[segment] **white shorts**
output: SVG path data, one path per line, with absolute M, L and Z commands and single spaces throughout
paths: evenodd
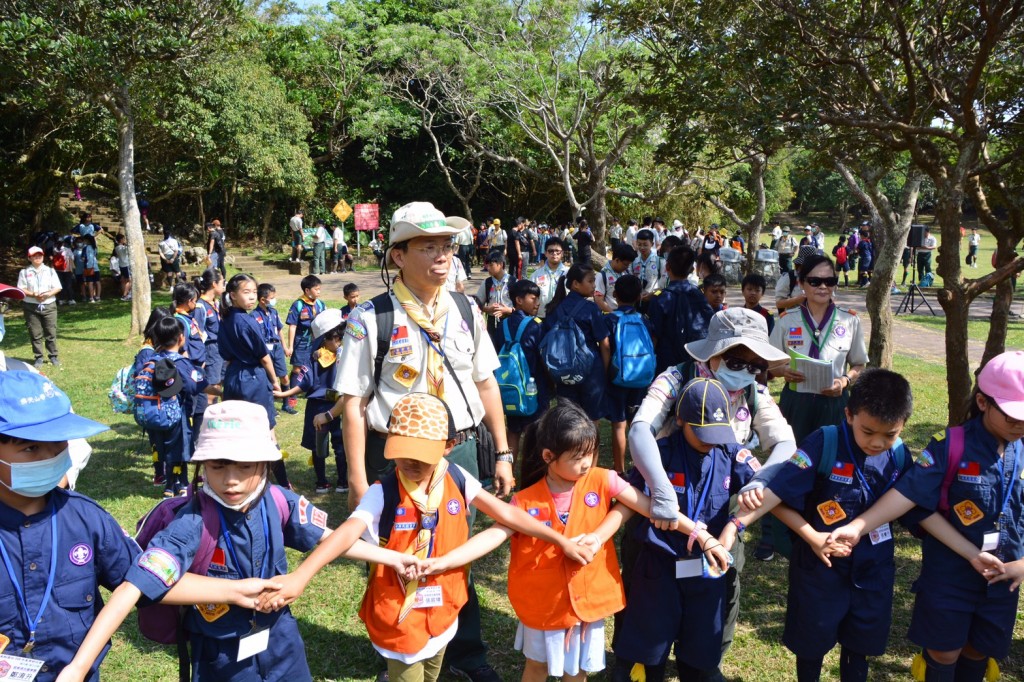
M 559 677 L 566 675 L 576 675 L 583 671 L 588 673 L 599 672 L 605 668 L 605 645 L 604 620 L 592 623 L 583 623 L 568 630 L 536 630 L 519 623 L 514 644 L 516 650 L 521 650 L 528 659 L 547 663 L 548 676 Z

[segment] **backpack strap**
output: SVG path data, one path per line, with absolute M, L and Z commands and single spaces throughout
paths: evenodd
M 188 572 L 198 575 L 206 575 L 216 547 L 217 539 L 220 533 L 220 523 L 216 508 L 216 503 L 205 494 L 196 494 L 192 499 L 194 504 L 198 505 L 202 521 L 202 525 L 198 549 Z
M 279 486 L 273 484 L 269 484 L 269 488 L 270 496 L 278 512 L 283 531 L 286 527 L 291 515 L 287 499 Z
M 940 496 L 937 510 L 945 515 L 949 510 L 949 501 L 948 497 L 950 488 L 957 474 L 964 451 L 964 430 L 962 425 L 947 428 L 948 450 L 947 469 L 944 475 L 940 490 Z
M 528 326 L 532 321 L 532 319 L 527 317 L 528 318 L 524 318 L 522 322 L 517 329 L 514 341 L 516 344 L 520 343 L 523 335 Z M 504 322 L 506 325 L 506 339 L 508 339 L 507 328 L 508 318 Z
M 745 399 L 747 408 L 750 414 L 750 419 L 753 420 L 758 407 L 758 396 L 757 383 L 749 384 L 745 390 Z
M 394 319 L 394 303 L 389 292 L 385 292 L 372 298 L 371 302 L 377 325 L 377 347 L 374 362 L 374 386 L 379 385 L 384 358 L 390 345 L 390 340 Z
M 827 425 L 821 428 L 824 438 L 824 445 L 821 458 L 816 469 L 818 477 L 825 477 L 830 473 L 836 461 L 838 446 L 837 426 L 833 425 Z
M 896 467 L 899 471 L 903 471 L 908 458 L 906 451 L 906 446 L 900 437 L 898 436 L 891 449 L 894 455 Z
M 502 328 L 504 340 L 506 345 L 510 345 L 512 341 L 511 335 L 509 331 L 509 327 L 508 318 L 505 318 L 502 322 Z M 522 334 L 517 334 L 517 342 L 520 335 Z
M 456 305 L 463 319 L 469 327 L 471 336 L 475 342 L 476 338 L 476 326 L 474 322 L 474 318 L 472 308 L 469 297 L 465 294 L 460 292 L 449 292 Z
M 395 519 L 395 511 L 400 499 L 398 474 L 394 471 L 393 475 L 388 475 L 380 481 L 383 493 L 383 507 L 378 527 L 379 546 L 384 547 L 388 543 Z M 450 464 L 447 470 L 448 475 L 450 476 L 465 500 L 466 479 L 460 468 L 456 465 Z

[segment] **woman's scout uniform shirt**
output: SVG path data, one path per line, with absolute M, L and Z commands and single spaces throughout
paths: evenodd
M 851 645 L 858 653 L 874 656 L 884 654 L 891 624 L 892 598 L 895 573 L 894 548 L 891 526 L 886 524 L 859 543 L 849 557 L 831 557 L 832 568 L 827 567 L 803 540 L 794 540 L 789 570 L 789 594 L 784 644 L 799 657 L 818 658 L 835 646 L 837 633 L 840 644 Z M 847 524 L 869 508 L 906 473 L 912 464 L 908 456 L 899 469 L 899 458 L 891 451 L 869 458 L 858 446 L 844 421 L 837 428 L 837 450 L 834 464 L 828 476 L 819 476 L 816 470 L 825 450 L 822 430 L 812 433 L 785 464 L 775 469 L 772 478 L 765 483 L 783 502 L 799 512 L 815 531 L 828 533 Z M 834 600 L 838 607 L 825 610 L 821 605 Z
M 659 531 L 646 519 L 636 528 L 642 547 L 633 569 L 626 605 L 613 649 L 618 659 L 656 666 L 665 662 L 674 641 L 679 641 L 675 654 L 677 658 L 698 669 L 711 670 L 721 661 L 727 580 L 703 578 L 703 554 L 698 542 L 693 543 L 692 551 L 687 549 L 689 537 L 676 531 Z M 715 538 L 728 522 L 730 497 L 751 479 L 759 466 L 750 451 L 737 445 L 716 446 L 707 454 L 697 452 L 688 445 L 681 430 L 658 442 L 662 464 L 675 490 L 680 509 L 690 519 L 707 524 L 707 531 Z M 644 482 L 636 471 L 631 476 L 637 488 Z
M 1021 440 L 1007 444 L 1003 458 L 997 455 L 997 441 L 984 427 L 980 416 L 964 422 L 964 449 L 956 476 L 952 481 L 948 494 L 949 511 L 948 520 L 958 532 L 977 546 L 1007 562 L 1024 559 L 1024 445 Z M 1009 580 L 989 586 L 967 561 L 930 535 L 925 535 L 922 542 L 921 574 L 913 586 L 919 600 L 927 593 L 930 602 L 941 602 L 949 610 L 964 612 L 964 618 L 983 602 L 996 602 L 1015 612 L 1019 592 L 1009 590 Z M 913 459 L 915 464 L 896 485 L 898 492 L 930 512 L 937 509 L 941 485 L 948 465 L 948 436 L 943 430 L 933 437 L 926 449 Z M 990 656 L 1001 657 L 1006 652 L 983 651 Z M 919 643 L 915 634 L 916 622 L 911 627 L 911 639 Z M 1006 647 L 1012 632 L 1007 631 Z
M 542 329 L 545 335 L 550 332 L 559 321 L 570 315 L 582 332 L 593 355 L 593 360 L 589 376 L 581 383 L 574 385 L 556 384 L 555 389 L 556 395 L 573 400 L 580 405 L 592 420 L 606 418 L 606 407 L 604 403 L 604 395 L 607 390 L 607 375 L 599 348 L 599 343 L 610 335 L 607 322 L 597 305 L 571 290 L 552 314 L 545 318 Z
M 377 321 L 372 301 L 362 302 L 348 318 L 344 342 L 340 354 L 334 387 L 340 394 L 374 398 L 367 405 L 365 413 L 369 428 L 383 435 L 387 433 L 388 420 L 394 404 L 402 397 L 411 392 L 428 392 L 427 371 L 428 341 L 423 331 L 409 319 L 403 308 L 392 296 L 394 306 L 391 338 L 388 352 L 384 355 L 379 385 L 374 386 L 374 361 L 377 351 Z M 448 311 L 443 327 L 441 346 L 453 368 L 472 409 L 471 414 L 454 379 L 445 366 L 444 397 L 452 413 L 456 429 L 460 431 L 476 426 L 484 418 L 484 408 L 475 383 L 491 379 L 499 363 L 493 344 L 484 330 L 480 312 L 473 299 L 469 299 L 473 314 L 473 320 L 464 320 L 449 291 L 441 291 L 438 296 L 447 298 Z
M 541 292 L 538 316 L 542 318 L 546 315 L 546 305 L 552 300 L 557 290 L 557 286 L 559 279 L 567 273 L 569 268 L 562 262 L 552 271 L 546 262 L 536 270 L 530 278 L 537 285 Z
M 292 303 L 285 321 L 286 325 L 295 326 L 295 338 L 291 339 L 292 345 L 291 363 L 293 367 L 309 365 L 309 354 L 312 342 L 311 323 L 318 314 L 326 309 L 326 305 L 322 300 L 310 301 L 304 296 Z
M 208 381 L 212 384 L 219 384 L 223 376 L 223 360 L 220 354 L 218 344 L 220 321 L 220 313 L 218 308 L 212 303 L 200 298 L 196 303 L 203 312 L 196 317 L 202 317 L 205 342 L 206 357 L 205 372 Z
M 52 682 L 60 670 L 72 660 L 103 605 L 98 586 L 113 590 L 119 585 L 141 551 L 110 515 L 92 500 L 76 493 L 57 488 L 52 491 L 42 512 L 28 517 L 0 502 L 0 636 L 10 640 L 2 652 L 6 655 L 22 657 L 31 629 L 28 625 L 38 617 L 31 657 L 44 662 L 35 680 L 39 682 Z M 94 663 L 86 679 L 92 682 L 99 680 L 99 667 L 109 647 L 109 643 Z
M 371 568 L 369 580 L 359 613 L 360 618 L 365 623 L 369 637 L 375 647 L 405 658 L 420 660 L 417 656 L 434 639 L 454 633 L 459 611 L 468 599 L 468 567 L 462 567 L 419 581 L 416 595 L 426 606 L 419 608 L 414 606 L 399 624 L 398 619 L 406 597 L 406 588 L 393 568 L 375 563 Z M 421 514 L 399 481 L 399 501 L 390 535 L 382 546 L 400 553 L 413 553 L 420 530 L 429 530 L 431 538 L 427 556 L 442 556 L 464 544 L 469 539 L 468 503 L 449 473 L 444 476 L 443 502 L 429 522 L 434 528 L 427 528 Z
M 288 609 L 266 614 L 230 605 L 197 605 L 186 610 L 184 627 L 191 635 L 193 679 L 217 681 L 266 679 L 298 681 L 311 679 L 304 653 L 304 646 L 295 620 Z M 283 522 L 268 490 L 247 512 L 236 512 L 217 505 L 221 518 L 221 530 L 207 574 L 211 577 L 233 580 L 255 577 L 268 578 L 289 573 L 285 546 L 305 553 L 316 547 L 327 526 L 327 514 L 290 490 L 280 489 L 288 503 L 290 517 Z M 202 531 L 202 519 L 197 503 L 183 506 L 177 518 L 154 538 L 130 568 L 126 579 L 138 588 L 146 598 L 157 602 L 178 582 L 194 561 Z M 256 628 L 271 628 L 268 648 L 263 652 L 236 663 L 240 639 L 253 630 L 254 621 Z
M 625 595 L 615 550 L 606 543 L 586 567 L 565 557 L 560 548 L 545 541 L 517 533 L 512 536 L 510 563 L 508 573 L 508 596 L 517 615 L 525 626 L 538 630 L 563 630 L 579 624 L 597 622 L 623 609 L 625 605 Z M 574 537 L 595 530 L 613 505 L 608 469 L 593 467 L 574 487 L 567 521 L 563 523 L 557 512 L 556 505 L 546 481 L 542 480 L 516 494 L 513 503 L 566 537 Z
M 276 421 L 272 390 L 272 385 L 261 362 L 262 358 L 268 354 L 262 331 L 254 318 L 241 308 L 231 307 L 223 317 L 218 340 L 220 354 L 226 362 L 223 385 L 224 391 L 223 400 L 240 399 L 262 405 L 267 411 L 270 427 L 274 428 Z
M 206 336 L 194 314 L 176 312 L 174 316 L 182 327 L 186 339 L 185 343 L 184 352 L 195 367 L 202 368 L 206 360 Z

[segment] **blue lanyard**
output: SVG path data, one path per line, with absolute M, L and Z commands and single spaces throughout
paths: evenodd
M 698 501 L 694 502 L 694 493 L 696 492 L 699 479 L 691 484 L 691 479 L 685 455 L 683 455 L 682 461 L 687 490 L 687 516 L 695 523 L 699 521 L 699 517 L 703 512 L 708 494 L 714 482 L 715 462 L 713 455 L 707 455 L 712 457 L 707 480 L 700 493 Z
M 29 634 L 27 643 L 23 649 L 23 653 L 29 653 L 34 646 L 37 626 L 49 602 L 53 588 L 57 564 L 58 548 L 58 535 L 56 513 L 55 509 L 50 517 L 51 535 L 51 553 L 49 571 L 45 591 L 39 609 L 34 618 L 30 618 L 29 610 L 23 590 L 17 579 L 16 573 L 4 544 L 0 541 L 0 554 L 17 596 Z
M 1013 445 L 1013 465 L 1012 472 L 1009 484 L 1007 485 L 1005 477 L 1005 463 L 1006 451 L 1010 446 L 1009 442 L 1004 450 L 1004 456 L 999 458 L 1000 482 L 1000 486 L 1006 488 L 1005 493 L 1002 498 L 999 514 L 1000 521 L 1010 500 L 1018 476 L 1019 456 L 1017 441 Z
M 448 315 L 445 316 L 445 321 L 441 339 L 440 346 L 435 345 L 427 332 L 420 327 L 420 331 L 427 345 L 439 355 L 443 358 L 447 356 L 442 349 L 445 343 L 451 311 L 449 311 Z
M 260 503 L 261 518 L 263 527 L 265 542 L 264 550 L 265 554 L 263 564 L 261 568 L 260 578 L 266 578 L 268 567 L 272 562 L 272 554 L 270 546 L 270 539 L 269 526 L 265 503 L 262 497 Z M 232 562 L 240 576 L 245 577 L 245 574 L 236 554 L 227 525 L 226 520 L 219 505 L 218 504 L 217 511 L 221 525 L 221 531 L 224 543 L 231 557 Z
M 855 453 L 850 439 L 849 430 L 847 425 L 844 421 L 841 426 L 849 453 L 855 470 L 870 503 L 872 503 L 878 498 L 870 486 L 860 466 L 858 465 Z M 891 448 L 885 452 L 894 468 L 893 473 L 882 491 L 882 495 L 886 492 L 895 484 L 900 472 L 892 449 Z

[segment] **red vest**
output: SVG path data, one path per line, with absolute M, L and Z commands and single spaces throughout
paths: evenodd
M 596 622 L 623 609 L 625 605 L 624 589 L 614 547 L 606 543 L 587 567 L 565 557 L 560 548 L 547 542 L 517 533 L 512 538 L 508 584 L 509 598 L 518 617 L 528 627 L 539 630 L 566 629 L 580 622 Z M 539 521 L 548 522 L 554 530 L 568 537 L 573 537 L 596 529 L 612 506 L 607 469 L 593 467 L 585 477 L 576 483 L 572 496 L 567 527 L 558 518 L 553 498 L 545 479 L 516 494 L 516 503 Z
M 393 568 L 375 564 L 372 568 L 359 615 L 365 624 L 370 640 L 379 647 L 402 654 L 411 654 L 421 651 L 430 639 L 444 633 L 456 620 L 460 609 L 467 602 L 467 571 L 465 567 L 436 576 L 430 576 L 419 582 L 419 587 L 441 586 L 443 605 L 419 609 L 413 608 L 400 625 L 398 618 L 406 593 Z M 441 556 L 466 542 L 469 536 L 468 518 L 465 499 L 450 475 L 446 475 L 444 481 L 444 494 L 438 512 L 438 524 L 434 533 L 432 556 Z M 419 528 L 420 514 L 402 485 L 398 483 L 400 499 L 395 518 L 395 522 L 385 547 L 405 554 L 413 547 Z

